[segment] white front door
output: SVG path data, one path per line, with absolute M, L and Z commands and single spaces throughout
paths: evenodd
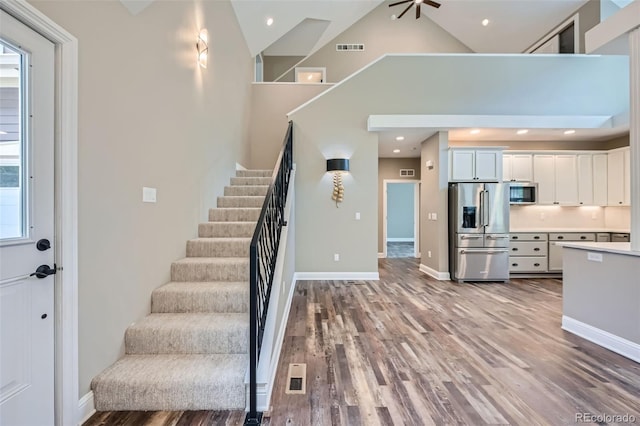
M 0 329 L 0 425 L 30 425 L 41 426 L 54 425 L 54 281 L 54 205 L 54 44 L 0 10 Z

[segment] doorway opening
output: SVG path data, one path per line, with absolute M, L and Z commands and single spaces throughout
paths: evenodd
M 384 213 L 383 236 L 383 256 L 390 258 L 397 258 L 420 257 L 419 238 L 419 180 L 384 180 Z

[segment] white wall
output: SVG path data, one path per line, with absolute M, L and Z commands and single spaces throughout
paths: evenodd
M 249 163 L 247 136 L 251 80 L 253 75 L 253 63 L 228 0 L 197 3 L 191 1 L 155 2 L 136 16 L 132 16 L 118 0 L 96 2 L 60 1 L 34 1 L 33 5 L 78 38 L 79 44 L 79 233 L 79 395 L 88 392 L 91 379 L 123 354 L 123 340 L 125 327 L 149 313 L 151 290 L 169 281 L 170 263 L 185 255 L 185 241 L 196 236 L 198 222 L 202 221 L 234 170 L 236 162 Z M 209 30 L 209 66 L 204 70 L 195 64 L 195 36 L 203 26 Z M 158 203 L 141 203 L 142 186 L 158 188 Z

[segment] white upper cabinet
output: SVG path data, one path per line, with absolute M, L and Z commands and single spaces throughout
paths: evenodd
M 607 154 L 593 154 L 593 205 L 601 206 L 605 206 L 608 204 L 607 193 L 608 180 L 607 169 Z
M 450 150 L 450 181 L 498 181 L 502 180 L 502 151 L 498 149 L 484 149 L 476 148 L 472 149 L 464 148 L 465 149 L 458 148 Z
M 566 205 L 578 205 L 578 176 L 577 155 L 570 154 L 572 155 L 555 155 L 555 204 Z
M 534 181 L 538 183 L 538 204 L 555 204 L 555 161 L 553 155 L 533 155 L 533 161 Z
M 594 205 L 594 190 L 593 167 L 593 155 L 589 154 L 579 154 L 577 158 L 578 197 L 578 205 Z
M 533 158 L 532 154 L 503 154 L 503 180 L 506 181 L 529 182 L 533 182 Z
M 538 183 L 538 204 L 565 205 L 578 205 L 578 174 L 577 155 L 571 154 L 563 155 L 540 154 L 533 157 L 534 181 Z
M 615 150 L 608 153 L 607 164 L 607 174 L 608 180 L 607 184 L 608 194 L 608 205 L 613 206 L 626 206 L 630 205 L 630 151 L 627 147 L 619 150 Z

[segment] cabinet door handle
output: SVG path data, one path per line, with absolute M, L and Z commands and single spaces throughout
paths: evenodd
M 540 248 L 536 247 L 535 249 L 534 247 L 534 251 L 540 251 Z
M 541 238 L 538 236 L 534 236 L 534 240 L 535 239 L 537 240 Z
M 534 266 L 534 267 L 538 267 L 541 265 L 539 263 L 535 263 Z
M 512 251 L 518 251 L 518 248 L 512 248 Z
M 557 239 L 561 240 L 565 238 L 563 236 L 559 236 L 558 235 Z
M 517 263 L 513 263 L 512 265 L 513 267 L 517 267 L 519 265 Z
M 581 240 L 585 240 L 586 238 L 586 236 L 581 236 L 580 238 Z
M 518 236 L 512 236 L 513 241 L 514 240 L 517 240 L 518 238 Z

